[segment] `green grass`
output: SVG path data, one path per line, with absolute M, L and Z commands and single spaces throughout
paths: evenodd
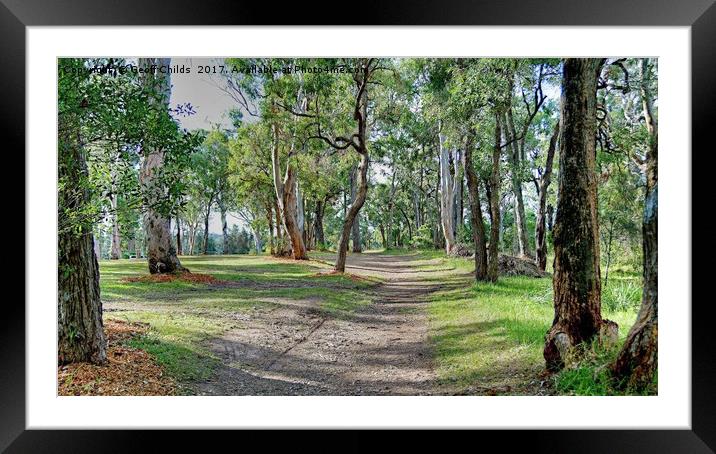
M 643 390 L 638 391 L 631 389 L 617 389 L 613 379 L 610 375 L 608 366 L 616 360 L 619 350 L 616 346 L 608 349 L 601 347 L 595 342 L 583 355 L 580 361 L 574 366 L 566 369 L 555 377 L 555 386 L 560 394 L 585 396 L 598 395 L 656 395 L 658 386 L 658 372 L 650 386 Z
M 134 322 L 148 322 L 151 330 L 145 335 L 131 340 L 130 345 L 147 351 L 163 366 L 167 374 L 176 379 L 180 384 L 209 378 L 219 361 L 207 347 L 207 340 L 218 336 L 235 326 L 230 315 L 258 307 L 269 308 L 281 306 L 287 300 L 305 299 L 316 304 L 315 310 L 336 317 L 346 316 L 370 301 L 363 290 L 372 286 L 375 282 L 352 279 L 347 276 L 317 274 L 332 269 L 328 264 L 315 261 L 293 263 L 268 257 L 236 255 L 226 256 L 182 257 L 182 263 L 195 273 L 209 274 L 222 281 L 228 281 L 231 285 L 210 285 L 176 281 L 159 283 L 147 282 L 126 282 L 126 278 L 142 276 L 148 273 L 144 260 L 100 261 L 100 284 L 102 298 L 109 310 L 104 317 Z
M 545 368 L 542 353 L 545 334 L 551 325 L 553 314 L 551 278 L 501 277 L 497 283 L 476 283 L 466 286 L 456 279 L 444 281 L 448 288 L 435 294 L 430 308 L 431 338 L 435 350 L 440 380 L 465 388 L 475 384 L 488 384 L 494 387 L 512 385 L 530 374 L 535 376 Z M 636 318 L 641 292 L 632 276 L 611 277 L 605 293 L 603 316 L 618 323 L 621 344 Z M 612 350 L 592 357 L 590 363 L 585 363 L 582 369 L 565 372 L 555 378 L 557 392 L 564 394 L 586 394 L 599 395 L 615 393 L 600 375 L 601 367 L 615 355 L 619 345 Z M 438 264 L 430 265 L 437 269 L 449 267 L 466 272 L 472 271 L 472 261 L 463 259 L 442 258 Z M 583 379 L 590 373 L 591 381 Z

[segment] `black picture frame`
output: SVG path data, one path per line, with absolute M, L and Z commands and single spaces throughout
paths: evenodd
M 691 26 L 692 149 L 702 151 L 712 151 L 713 108 L 716 104 L 716 81 L 714 63 L 716 55 L 716 7 L 713 0 L 683 0 L 679 2 L 664 0 L 599 1 L 567 0 L 492 0 L 392 1 L 335 2 L 325 5 L 308 4 L 217 0 L 176 0 L 169 2 L 154 0 L 75 0 L 71 2 L 44 0 L 0 0 L 0 85 L 4 103 L 0 115 L 6 154 L 15 157 L 24 168 L 25 132 L 25 39 L 27 26 L 108 25 L 286 25 L 298 23 L 317 25 L 411 25 L 654 26 Z M 474 447 L 504 446 L 521 451 L 546 452 L 714 452 L 716 448 L 716 367 L 711 298 L 682 301 L 685 307 L 692 303 L 692 372 L 691 430 L 520 430 L 508 435 L 498 431 L 484 431 L 466 436 Z M 0 449 L 10 452 L 59 452 L 136 451 L 151 446 L 150 441 L 159 438 L 164 449 L 186 444 L 191 432 L 165 431 L 93 431 L 25 430 L 25 310 L 15 299 L 5 298 L 2 314 L 0 358 Z M 333 433 L 343 441 L 339 451 L 381 449 L 405 445 L 396 440 L 374 444 L 365 432 Z M 272 442 L 263 448 L 276 448 L 283 440 L 298 448 L 306 438 L 294 435 L 266 437 Z M 398 437 L 422 445 L 427 433 L 411 432 L 409 436 Z M 315 433 L 311 442 L 314 451 L 335 450 L 325 443 L 317 443 Z M 443 449 L 459 439 L 443 440 Z M 225 431 L 219 437 L 236 439 Z M 694 276 L 701 275 L 693 265 Z M 686 156 L 691 150 L 679 150 Z M 329 12 L 319 17 L 319 11 Z

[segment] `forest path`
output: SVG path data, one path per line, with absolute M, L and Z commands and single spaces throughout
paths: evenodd
M 251 311 L 240 328 L 231 330 L 219 338 L 211 341 L 209 346 L 222 362 L 213 378 L 193 385 L 198 395 L 418 395 L 451 394 L 451 390 L 437 380 L 428 333 L 427 305 L 431 294 L 446 287 L 435 279 L 449 274 L 451 286 L 470 279 L 450 269 L 435 270 L 439 260 L 422 259 L 415 255 L 389 255 L 366 253 L 349 255 L 346 272 L 359 276 L 380 278 L 382 283 L 367 290 L 372 302 L 347 315 L 334 317 L 317 308 L 317 298 L 285 299 L 276 307 Z

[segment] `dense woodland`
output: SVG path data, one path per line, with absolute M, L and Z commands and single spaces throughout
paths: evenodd
M 544 344 L 545 368 L 558 372 L 573 353 L 591 342 L 615 343 L 620 326 L 602 317 L 601 294 L 615 268 L 628 268 L 643 273 L 643 296 L 638 316 L 610 370 L 619 386 L 640 389 L 652 383 L 657 365 L 657 61 L 653 59 L 400 59 L 378 58 L 322 59 L 219 59 L 223 69 L 212 80 L 236 105 L 225 114 L 229 121 L 204 130 L 184 130 L 180 118 L 201 114 L 193 104 L 170 105 L 171 74 L 158 68 L 171 66 L 171 59 L 59 59 L 58 125 L 59 363 L 85 361 L 100 363 L 106 360 L 98 259 L 145 258 L 149 274 L 192 272 L 183 265 L 181 256 L 209 254 L 256 254 L 310 261 L 312 251 L 335 251 L 334 272 L 346 272 L 346 256 L 376 249 L 437 249 L 450 256 L 473 257 L 476 281 L 499 281 L 499 255 L 522 257 L 553 276 L 554 319 Z M 220 217 L 222 233 L 209 232 L 210 216 Z

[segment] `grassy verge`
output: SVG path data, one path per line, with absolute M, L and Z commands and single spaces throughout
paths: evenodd
M 434 294 L 430 308 L 431 336 L 435 351 L 440 379 L 463 389 L 475 384 L 510 389 L 510 393 L 520 393 L 515 387 L 527 378 L 536 376 L 545 368 L 542 354 L 544 335 L 551 325 L 553 314 L 551 278 L 503 277 L 496 283 L 474 283 L 464 276 L 473 269 L 471 260 L 443 258 L 431 265 L 434 269 L 453 268 L 461 272 L 462 280 L 434 278 L 446 284 L 444 290 Z M 561 394 L 594 395 L 618 394 L 611 386 L 605 365 L 612 360 L 635 320 L 641 295 L 640 284 L 637 275 L 623 274 L 610 276 L 610 281 L 603 293 L 603 316 L 618 323 L 620 336 L 619 345 L 608 351 L 593 350 L 577 368 L 564 371 L 553 378 L 556 391 Z

